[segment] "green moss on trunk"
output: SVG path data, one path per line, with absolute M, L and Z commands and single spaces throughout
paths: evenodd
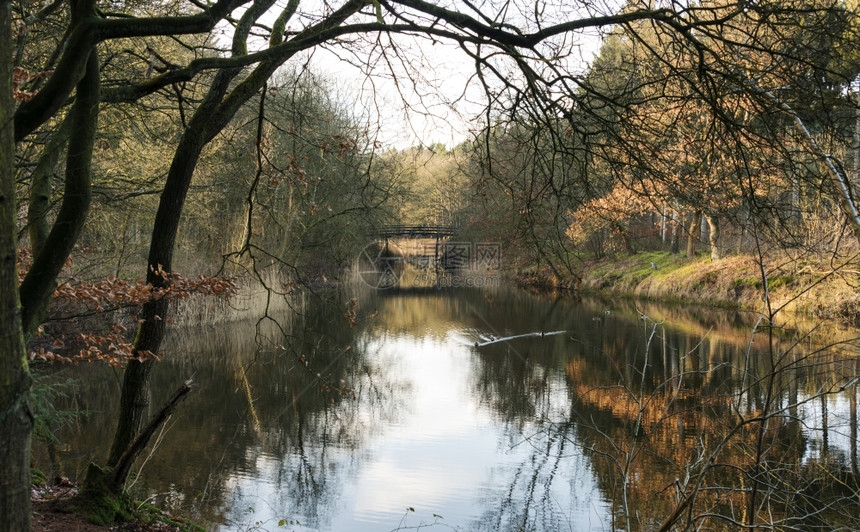
M 141 529 L 138 525 L 145 524 L 163 523 L 175 529 L 185 532 L 203 532 L 205 528 L 181 519 L 172 518 L 156 507 L 135 500 L 122 487 L 117 485 L 113 469 L 101 467 L 95 464 L 89 464 L 83 486 L 77 496 L 67 501 L 55 501 L 61 511 L 73 513 L 86 518 L 89 522 L 101 526 L 109 526 L 113 524 L 127 522 L 136 530 Z
M 114 486 L 113 481 L 112 469 L 103 468 L 95 464 L 89 464 L 83 487 L 77 496 L 71 501 L 70 506 L 74 512 L 85 516 L 94 524 L 103 525 L 131 520 L 134 515 L 134 506 L 132 498 L 120 487 Z

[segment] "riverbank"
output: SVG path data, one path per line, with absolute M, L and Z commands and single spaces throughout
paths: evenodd
M 789 316 L 801 316 L 819 320 L 834 320 L 846 325 L 860 326 L 860 300 L 857 296 L 860 289 L 860 264 L 814 261 L 787 256 L 768 259 L 762 263 L 751 256 L 731 256 L 715 262 L 703 256 L 691 259 L 667 252 L 644 252 L 631 255 L 584 262 L 580 281 L 572 278 L 558 280 L 548 271 L 531 270 L 518 273 L 517 278 L 522 285 L 574 290 L 585 295 L 638 298 L 666 302 L 696 303 L 711 306 L 777 314 L 784 320 Z
M 31 532 L 204 532 L 204 528 L 179 517 L 172 516 L 162 510 L 143 502 L 136 503 L 136 513 L 129 521 L 106 524 L 97 524 L 91 521 L 88 516 L 81 514 L 70 507 L 69 503 L 81 487 L 65 478 L 58 478 L 50 483 L 39 473 L 34 478 L 34 483 L 31 489 L 32 521 Z

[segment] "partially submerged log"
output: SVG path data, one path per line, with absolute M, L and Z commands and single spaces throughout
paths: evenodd
M 540 337 L 563 334 L 567 331 L 553 331 L 549 332 L 535 332 L 496 338 L 495 336 L 491 336 L 480 342 L 476 341 L 474 344 L 475 347 L 481 347 L 497 343 L 504 342 L 516 339 L 528 337 Z

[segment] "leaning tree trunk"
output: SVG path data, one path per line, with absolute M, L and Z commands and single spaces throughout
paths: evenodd
M 118 421 L 106 468 L 91 464 L 88 468 L 78 502 L 96 513 L 98 521 L 108 523 L 126 518 L 130 502 L 124 488 L 131 467 L 154 433 L 154 429 L 139 431 L 149 411 L 149 385 L 154 359 L 145 355 L 158 353 L 164 336 L 169 303 L 167 297 L 148 301 L 144 306 L 133 348 L 134 352 L 144 355 L 141 360 L 130 360 L 125 370 L 119 405 Z M 174 247 L 182 210 L 194 169 L 207 140 L 208 124 L 212 111 L 222 99 L 234 74 L 223 71 L 217 75 L 208 95 L 190 122 L 176 150 L 155 218 L 148 260 L 147 282 L 158 288 L 169 289 Z M 159 424 L 169 416 L 179 399 L 175 398 L 167 404 L 153 422 Z
M 18 291 L 16 240 L 16 217 L 14 169 L 14 137 L 12 117 L 14 105 L 12 98 L 12 41 L 10 0 L 0 0 L 0 325 L 0 413 L 0 530 L 13 532 L 31 530 L 30 483 L 30 439 L 33 422 L 27 403 L 30 380 L 23 336 Z
M 772 92 L 761 89 L 754 81 L 746 78 L 745 82 L 758 90 L 760 95 L 771 101 L 774 106 L 787 115 L 791 119 L 794 128 L 807 148 L 824 166 L 830 185 L 842 211 L 847 217 L 856 239 L 860 242 L 860 204 L 858 204 L 856 191 L 857 183 L 853 183 L 840 163 L 828 152 L 821 148 L 817 141 L 803 120 L 791 106 L 777 97 Z
M 182 212 L 194 171 L 204 147 L 226 122 L 223 113 L 217 113 L 233 80 L 242 70 L 238 68 L 223 69 L 217 73 L 203 100 L 189 122 L 176 149 L 160 199 L 154 222 L 147 265 L 147 282 L 158 288 L 169 288 L 175 244 Z M 143 357 L 143 361 L 131 360 L 126 367 L 120 400 L 118 422 L 107 464 L 111 468 L 116 468 L 136 437 L 148 411 L 149 401 L 149 378 L 155 359 Z M 135 353 L 158 354 L 164 335 L 169 302 L 163 298 L 147 302 L 144 306 L 133 348 Z M 115 478 L 107 487 L 120 492 L 126 478 Z M 240 39 L 249 28 L 246 24 L 243 29 L 238 29 L 234 39 Z M 253 20 L 254 11 L 249 9 L 243 16 L 243 21 Z M 124 466 L 118 469 L 128 471 Z
M 215 76 L 206 95 L 189 122 L 177 147 L 160 200 L 154 223 L 148 263 L 147 280 L 157 287 L 169 287 L 169 279 L 159 272 L 170 273 L 181 214 L 193 174 L 203 149 L 232 118 L 241 106 L 256 94 L 278 67 L 299 50 L 297 49 L 260 63 L 248 77 L 228 91 L 234 79 L 243 69 L 239 68 L 221 69 Z M 118 424 L 108 461 L 110 468 L 117 468 L 137 436 L 149 406 L 149 377 L 155 360 L 150 359 L 142 361 L 130 360 L 125 372 L 119 408 Z M 168 302 L 165 298 L 149 302 L 144 306 L 142 320 L 134 345 L 134 352 L 158 353 L 164 336 Z M 257 3 L 244 13 L 234 35 L 234 53 L 240 55 L 245 53 L 243 38 L 247 38 L 254 20 L 275 1 Z M 297 2 L 292 0 L 275 23 L 272 46 L 278 44 L 284 26 L 297 7 Z M 115 478 L 113 484 L 120 490 L 126 478 Z M 362 4 L 354 1 L 349 9 L 358 10 Z M 341 14 L 345 19 L 349 13 L 345 6 Z
M 155 218 L 148 262 L 147 282 L 158 288 L 169 288 L 169 280 L 162 272 L 171 272 L 175 241 L 182 210 L 195 166 L 205 144 L 200 125 L 195 129 L 193 121 L 178 145 Z M 114 467 L 135 437 L 148 411 L 149 399 L 149 376 L 155 359 L 149 358 L 142 361 L 130 360 L 125 371 L 120 402 L 120 415 L 108 461 L 109 467 Z M 134 344 L 134 353 L 158 353 L 164 336 L 166 319 L 169 305 L 167 298 L 151 300 L 144 305 L 140 324 Z

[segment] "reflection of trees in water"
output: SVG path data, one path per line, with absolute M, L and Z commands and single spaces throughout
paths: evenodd
M 493 500 L 486 500 L 486 510 L 479 520 L 468 528 L 478 530 L 587 530 L 589 516 L 599 518 L 601 502 L 589 500 L 593 473 L 574 434 L 579 429 L 569 419 L 572 390 L 563 371 L 573 341 L 571 337 L 602 337 L 605 332 L 595 326 L 591 318 L 604 310 L 566 305 L 557 306 L 532 298 L 512 298 L 505 293 L 496 295 L 491 304 L 482 309 L 482 315 L 501 335 L 546 330 L 568 330 L 565 335 L 526 338 L 482 347 L 474 361 L 475 387 L 484 403 L 503 420 L 506 426 L 506 441 L 499 443 L 508 449 L 527 450 L 520 462 L 493 473 L 493 482 L 508 482 L 508 488 Z M 565 508 L 560 506 L 562 500 L 571 500 L 571 507 Z M 590 523 L 599 529 L 599 523 Z
M 569 476 L 567 469 L 573 465 L 571 461 L 577 461 L 576 466 L 586 470 L 580 475 L 572 475 L 575 480 L 588 475 L 588 466 L 583 462 L 581 452 L 575 449 L 571 453 L 573 424 L 559 424 L 554 426 L 554 430 L 539 432 L 520 444 L 531 446 L 531 452 L 522 462 L 508 470 L 498 471 L 494 473 L 510 485 L 500 500 L 487 500 L 485 512 L 479 520 L 469 526 L 469 530 L 566 530 L 572 527 L 576 530 L 582 529 L 582 523 L 571 523 L 565 508 L 560 508 L 559 488 L 556 478 Z M 577 483 L 571 482 L 565 494 L 575 501 L 577 497 Z M 581 501 L 579 510 L 587 509 L 589 501 Z
M 332 516 L 331 510 L 344 484 L 343 477 L 358 466 L 361 446 L 373 427 L 367 420 L 379 420 L 394 414 L 396 405 L 389 399 L 397 385 L 374 357 L 362 335 L 366 323 L 359 317 L 359 326 L 353 329 L 336 308 L 306 308 L 291 324 L 284 348 L 276 351 L 270 358 L 260 357 L 242 367 L 254 397 L 253 405 L 260 418 L 266 420 L 254 446 L 241 442 L 239 448 L 259 449 L 259 453 L 246 453 L 254 462 L 251 469 L 231 468 L 238 471 L 254 471 L 248 477 L 270 480 L 271 484 L 262 502 L 284 518 L 299 517 L 304 525 L 325 527 Z M 231 506 L 241 513 L 244 506 L 236 502 L 243 494 L 236 489 Z M 229 520 L 235 524 L 242 524 L 244 515 L 230 515 Z M 260 453 L 267 458 L 259 460 Z
M 225 515 L 223 509 L 231 507 L 229 498 L 241 497 L 242 478 L 267 478 L 275 487 L 268 492 L 271 501 L 260 501 L 286 518 L 301 514 L 304 524 L 330 517 L 327 507 L 338 494 L 341 476 L 355 465 L 353 455 L 371 428 L 359 414 L 372 419 L 394 414 L 390 394 L 397 385 L 379 365 L 365 356 L 366 345 L 358 340 L 368 321 L 362 319 L 354 329 L 343 316 L 346 301 L 304 305 L 295 312 L 272 321 L 224 324 L 217 327 L 178 330 L 165 346 L 166 355 L 155 367 L 151 386 L 152 404 L 157 404 L 187 378 L 194 378 L 195 388 L 172 419 L 134 488 L 139 496 L 192 517 L 217 522 L 233 519 L 240 525 L 247 516 Z M 67 474 L 82 473 L 90 460 L 99 460 L 106 451 L 103 435 L 112 433 L 119 383 L 109 367 L 88 365 L 69 368 L 65 373 L 82 382 L 87 394 L 77 399 L 79 406 L 94 413 L 61 437 L 67 442 L 62 458 Z
M 534 513 L 547 498 L 531 487 L 530 479 L 542 477 L 547 482 L 565 450 L 562 441 L 589 456 L 600 490 L 612 504 L 613 528 L 647 530 L 658 529 L 670 515 L 681 529 L 700 527 L 730 530 L 751 523 L 808 529 L 858 526 L 856 439 L 857 434 L 856 389 L 853 383 L 846 397 L 852 410 L 846 425 L 850 450 L 809 455 L 809 412 L 799 419 L 798 408 L 820 408 L 821 445 L 827 448 L 827 403 L 834 396 L 845 397 L 844 387 L 856 377 L 855 356 L 834 348 L 817 350 L 807 338 L 769 335 L 768 331 L 744 337 L 735 326 L 717 328 L 655 326 L 648 318 L 626 321 L 615 312 L 601 316 L 594 310 L 576 312 L 565 324 L 570 333 L 567 345 L 504 347 L 480 351 L 478 386 L 486 402 L 510 423 L 511 439 L 535 430 L 534 420 L 556 420 L 540 428 L 545 448 L 534 447 L 532 459 L 512 478 L 509 498 L 497 504 L 496 523 L 524 525 L 530 530 L 540 517 Z M 559 366 L 565 368 L 565 386 L 550 387 L 545 383 Z M 557 400 L 567 401 L 568 415 L 558 413 Z M 559 351 L 566 352 L 567 363 L 557 364 Z M 554 509 L 550 507 L 543 519 L 549 523 Z
M 808 339 L 757 334 L 750 340 L 749 325 L 735 314 L 704 313 L 685 322 L 684 313 L 648 307 L 647 314 L 668 316 L 644 349 L 652 325 L 631 305 L 549 300 L 504 290 L 490 293 L 374 294 L 362 296 L 352 329 L 344 315 L 346 300 L 323 306 L 306 305 L 260 336 L 254 323 L 183 331 L 171 340 L 153 374 L 152 391 L 155 406 L 190 375 L 197 387 L 178 411 L 137 485 L 139 492 L 188 515 L 219 522 L 246 523 L 248 515 L 225 514 L 231 507 L 240 513 L 255 484 L 242 479 L 262 478 L 270 481 L 259 503 L 284 518 L 300 518 L 303 524 L 325 527 L 347 476 L 360 469 L 367 442 L 387 423 L 405 414 L 392 399 L 405 387 L 384 346 L 401 335 L 445 339 L 452 329 L 502 336 L 565 329 L 565 335 L 525 338 L 476 348 L 462 363 L 471 363 L 474 393 L 507 429 L 500 446 L 524 458 L 494 468 L 491 482 L 507 484 L 506 491 L 488 490 L 484 513 L 469 529 L 583 529 L 582 515 L 598 518 L 605 503 L 614 522 L 593 524 L 595 528 L 655 529 L 679 507 L 679 527 L 736 528 L 730 520 L 750 521 L 751 512 L 787 527 L 811 529 L 857 525 L 857 384 L 841 390 L 858 373 L 853 354 L 831 350 L 818 353 Z M 119 380 L 110 368 L 89 365 L 64 369 L 62 377 L 86 378 L 86 396 L 73 397 L 74 405 L 95 413 L 63 436 L 62 459 L 70 477 L 107 451 L 101 438 L 112 431 Z M 807 424 L 812 412 L 825 421 L 826 432 Z M 582 499 L 596 486 L 608 503 Z M 849 414 L 839 428 L 833 415 L 840 407 Z M 357 400 L 338 392 L 337 388 L 354 389 Z M 756 356 L 746 356 L 750 341 Z M 567 497 L 571 508 L 558 506 Z

